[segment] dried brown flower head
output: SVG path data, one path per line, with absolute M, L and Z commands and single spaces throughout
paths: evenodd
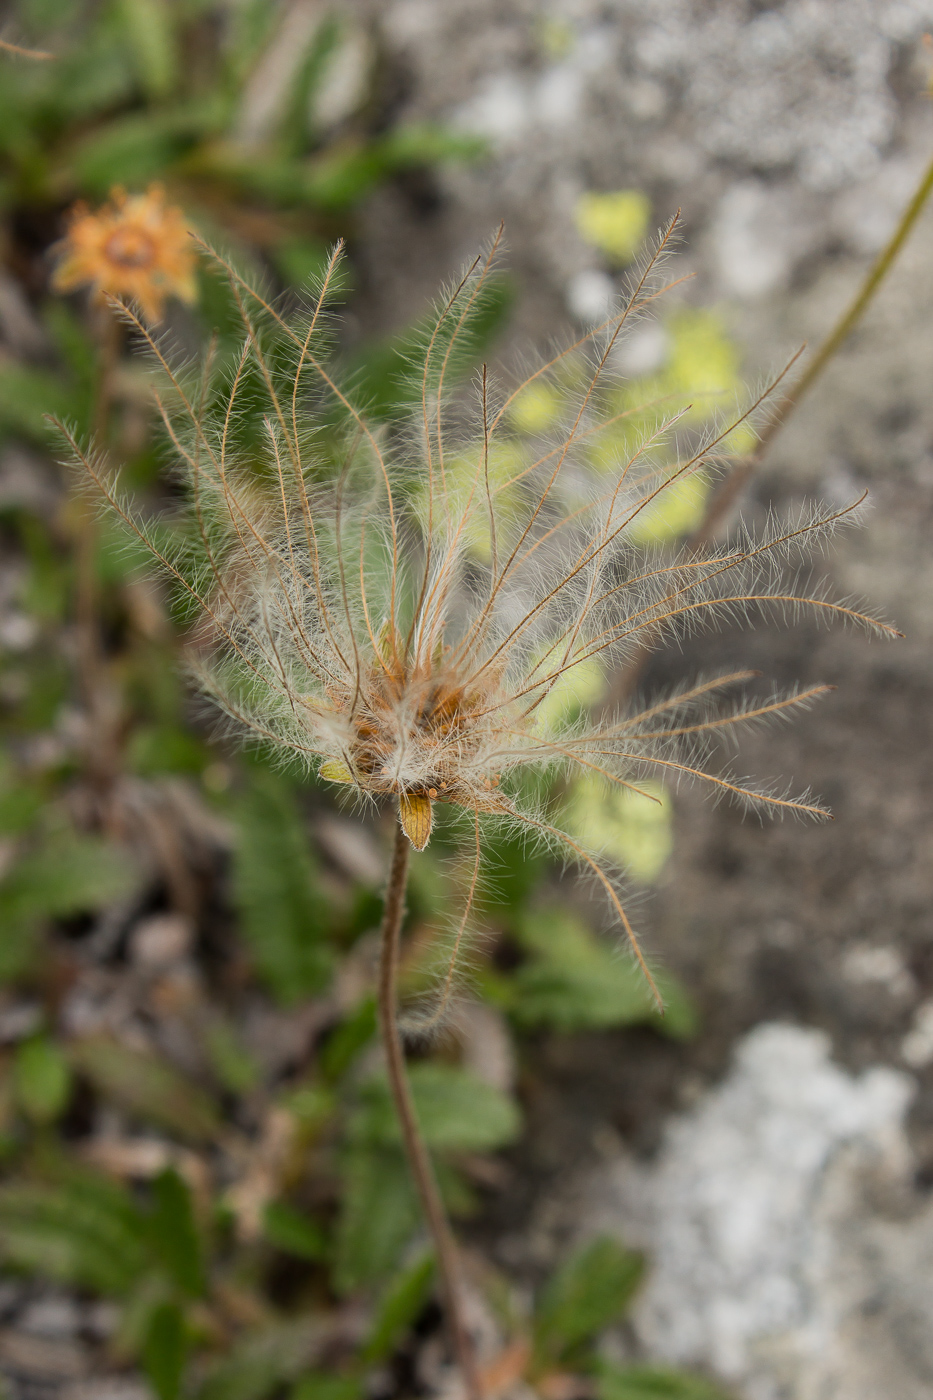
M 728 434 L 760 406 L 764 394 L 739 418 L 679 455 L 669 444 L 681 413 L 628 405 L 610 373 L 617 339 L 661 291 L 657 274 L 670 229 L 617 314 L 507 391 L 495 388 L 484 366 L 471 395 L 451 390 L 459 347 L 483 296 L 494 254 L 475 263 L 444 298 L 411 373 L 419 409 L 376 427 L 327 368 L 325 311 L 340 254 L 335 251 L 314 305 L 300 323 L 285 319 L 222 258 L 243 319 L 244 337 L 237 360 L 223 367 L 211 356 L 197 381 L 174 372 L 139 320 L 168 380 L 161 411 L 190 486 L 191 512 L 185 541 L 170 548 L 133 514 L 96 461 L 83 459 L 106 496 L 163 564 L 201 618 L 200 682 L 239 728 L 362 798 L 395 801 L 412 846 L 426 847 L 438 805 L 467 816 L 475 855 L 467 905 L 457 931 L 447 987 L 479 878 L 482 828 L 503 824 L 567 851 L 598 879 L 651 981 L 613 880 L 598 856 L 557 826 L 546 808 L 527 799 L 523 774 L 583 772 L 636 791 L 647 775 L 697 779 L 721 794 L 773 811 L 825 816 L 818 802 L 752 786 L 708 767 L 710 744 L 726 727 L 803 706 L 826 686 L 718 711 L 714 695 L 754 674 L 745 671 L 703 679 L 638 710 L 602 720 L 552 701 L 586 671 L 608 675 L 651 640 L 722 619 L 806 610 L 889 634 L 894 629 L 806 587 L 794 576 L 794 557 L 849 512 L 818 513 L 703 553 L 668 556 L 629 544 L 635 525 L 675 485 L 720 463 Z M 529 385 L 558 383 L 566 412 L 545 437 L 523 438 L 510 427 L 512 406 Z
M 196 299 L 195 256 L 182 210 L 166 204 L 162 187 L 153 183 L 145 194 L 130 195 L 118 186 L 111 191 L 110 202 L 92 213 L 82 201 L 70 212 L 67 235 L 57 247 L 60 260 L 53 277 L 53 286 L 62 293 L 90 285 L 99 300 L 109 296 L 138 303 L 146 320 L 156 323 L 162 319 L 165 300 L 171 296 L 190 303 Z

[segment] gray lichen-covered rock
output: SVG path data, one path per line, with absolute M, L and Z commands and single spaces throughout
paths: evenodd
M 613 1228 L 648 1245 L 652 1275 L 635 1309 L 635 1331 L 647 1354 L 676 1364 L 705 1367 L 737 1386 L 747 1400 L 919 1400 L 933 1387 L 933 1208 L 911 1202 L 904 1118 L 914 1088 L 909 1076 L 880 1066 L 853 1077 L 830 1060 L 828 1037 L 818 1031 L 771 1023 L 757 1028 L 738 1044 L 729 1076 L 689 1112 L 670 1121 L 658 1162 L 646 1173 L 624 1158 L 589 1183 L 590 1228 Z

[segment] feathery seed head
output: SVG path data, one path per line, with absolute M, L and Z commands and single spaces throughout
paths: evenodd
M 892 633 L 863 613 L 803 588 L 793 574 L 793 557 L 848 512 L 818 513 L 721 548 L 668 555 L 632 546 L 640 519 L 679 484 L 720 468 L 728 434 L 760 406 L 765 394 L 736 420 L 679 453 L 670 443 L 690 404 L 632 408 L 611 384 L 612 353 L 620 335 L 663 290 L 658 276 L 672 225 L 613 319 L 560 352 L 511 391 L 495 387 L 484 365 L 469 392 L 461 353 L 484 299 L 499 238 L 445 296 L 411 365 L 405 402 L 394 420 L 378 422 L 328 368 L 326 312 L 340 255 L 337 249 L 304 321 L 286 320 L 222 258 L 210 254 L 228 277 L 245 329 L 240 352 L 224 363 L 214 348 L 199 376 L 176 372 L 141 321 L 125 313 L 149 343 L 167 380 L 159 405 L 191 495 L 187 534 L 168 548 L 131 510 L 97 461 L 81 453 L 88 471 L 131 528 L 145 540 L 200 616 L 197 671 L 201 684 L 240 729 L 362 798 L 396 800 L 403 829 L 418 850 L 427 845 L 437 804 L 468 814 L 476 837 L 475 893 L 483 824 L 501 822 L 568 850 L 601 883 L 650 981 L 616 888 L 597 857 L 522 798 L 521 770 L 590 775 L 640 793 L 639 779 L 699 779 L 717 792 L 773 811 L 825 815 L 819 804 L 753 788 L 708 767 L 710 742 L 730 726 L 804 705 L 826 686 L 723 712 L 710 706 L 716 694 L 751 677 L 750 671 L 717 676 L 614 718 L 591 719 L 574 699 L 665 636 L 730 618 L 805 610 Z M 538 431 L 518 431 L 512 406 L 545 385 L 552 392 Z

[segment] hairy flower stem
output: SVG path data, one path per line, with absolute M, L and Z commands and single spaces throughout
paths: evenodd
M 460 1264 L 457 1248 L 442 1201 L 431 1161 L 418 1124 L 405 1067 L 404 1052 L 397 1022 L 397 977 L 401 926 L 403 921 L 411 844 L 399 823 L 397 828 L 382 920 L 379 983 L 379 1019 L 390 1087 L 401 1129 L 404 1149 L 435 1249 L 443 1301 L 453 1350 L 461 1369 L 468 1400 L 481 1400 L 482 1392 L 473 1349 L 464 1323 Z

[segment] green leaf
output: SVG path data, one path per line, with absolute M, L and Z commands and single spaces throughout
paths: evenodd
M 156 99 L 165 97 L 174 86 L 178 67 L 178 57 L 176 53 L 171 10 L 166 0 L 118 0 L 118 12 L 130 43 L 135 65 L 141 84 L 149 96 Z
M 129 741 L 127 755 L 127 767 L 133 772 L 146 777 L 168 773 L 200 773 L 205 766 L 205 749 L 194 735 L 175 724 L 141 725 L 135 729 Z
M 472 133 L 466 133 L 434 123 L 411 123 L 398 126 L 384 137 L 384 146 L 387 162 L 394 168 L 434 165 L 444 161 L 471 162 L 481 159 L 490 150 L 485 138 Z
M 260 1067 L 227 1020 L 216 1015 L 208 1024 L 204 1033 L 206 1048 L 214 1071 L 224 1089 L 236 1094 L 246 1094 L 255 1088 L 260 1078 Z
M 33 921 L 8 917 L 4 918 L 2 933 L 0 937 L 0 985 L 13 982 L 27 974 L 34 967 L 40 945 L 36 926 Z M 0 899 L 0 914 L 2 914 L 2 899 Z
M 153 1311 L 143 1345 L 142 1357 L 144 1369 L 160 1400 L 179 1400 L 188 1346 L 187 1331 L 183 1314 L 179 1306 L 171 1302 L 162 1302 Z
M 204 1293 L 205 1279 L 201 1245 L 195 1220 L 190 1191 L 175 1169 L 167 1169 L 156 1177 L 153 1184 L 154 1203 L 150 1221 L 150 1235 L 153 1251 L 165 1266 L 172 1281 L 184 1294 L 194 1298 Z
M 266 0 L 241 0 L 225 18 L 226 41 L 225 51 L 228 73 L 233 86 L 238 92 L 250 69 L 257 63 L 257 57 L 268 41 L 272 27 L 280 18 Z
M 88 1173 L 69 1173 L 61 1182 L 48 1184 L 18 1183 L 0 1187 L 0 1255 L 6 1265 L 28 1273 L 122 1297 L 137 1283 L 148 1265 L 145 1221 L 124 1189 L 102 1177 Z
M 295 1117 L 306 1135 L 317 1133 L 334 1115 L 336 1108 L 336 1099 L 330 1090 L 314 1084 L 302 1084 L 288 1090 L 280 1096 L 279 1103 Z
M 558 1361 L 594 1338 L 596 1334 L 620 1316 L 636 1290 L 643 1272 L 643 1262 L 641 1256 L 624 1248 L 611 1238 L 603 1237 L 591 1241 L 570 1257 L 546 1285 L 536 1310 L 534 1327 L 535 1351 L 541 1361 L 548 1359 Z
M 104 198 L 115 184 L 123 184 L 136 190 L 165 174 L 191 146 L 197 133 L 194 119 L 181 121 L 175 116 L 162 116 L 148 111 L 119 116 L 106 125 L 93 128 L 73 153 L 73 169 L 81 185 L 99 198 Z
M 295 1209 L 282 1202 L 270 1202 L 265 1209 L 263 1219 L 263 1232 L 267 1241 L 282 1251 L 313 1262 L 320 1260 L 326 1252 L 326 1244 L 322 1230 L 314 1221 Z
M 57 1045 L 47 1037 L 39 1036 L 22 1042 L 17 1049 L 13 1065 L 13 1082 L 17 1100 L 24 1113 L 36 1123 L 50 1123 L 59 1116 L 67 1104 L 71 1089 L 71 1073 L 67 1060 Z
M 388 419 L 396 416 L 418 397 L 417 379 L 411 372 L 417 365 L 433 328 L 433 320 L 425 319 L 414 324 L 400 335 L 380 345 L 369 347 L 349 363 L 348 374 L 359 387 L 359 395 L 365 404 L 368 418 Z M 469 318 L 458 334 L 457 351 L 452 367 L 454 380 L 461 378 L 477 364 L 503 328 L 514 301 L 514 286 L 504 274 L 492 275 L 479 293 Z
M 464 1069 L 450 1065 L 423 1062 L 410 1066 L 409 1079 L 419 1123 L 427 1144 L 434 1150 L 476 1152 L 493 1150 L 513 1142 L 521 1130 L 521 1117 L 514 1100 Z M 352 1131 L 362 1139 L 386 1145 L 400 1143 L 401 1135 L 386 1081 L 374 1080 L 363 1090 L 363 1102 Z
M 638 784 L 644 793 L 609 785 L 597 774 L 588 772 L 574 781 L 569 790 L 565 818 L 569 832 L 591 850 L 604 852 L 623 867 L 631 878 L 648 885 L 657 879 L 673 849 L 673 810 L 669 793 L 662 785 L 648 781 Z
M 316 871 L 309 851 L 309 835 L 292 791 L 283 779 L 258 768 L 252 774 L 250 788 L 237 808 L 237 831 L 234 855 L 234 898 L 241 917 L 241 928 L 259 972 L 273 993 L 284 1003 L 292 1003 L 323 988 L 329 977 L 332 959 L 324 939 L 329 925 L 329 907 L 317 887 Z
M 323 240 L 307 237 L 286 238 L 275 245 L 272 255 L 277 270 L 287 284 L 299 288 L 304 288 L 316 282 L 325 270 L 329 254 L 328 246 Z
M 98 839 L 77 837 L 66 832 L 51 834 L 40 848 L 31 852 L 18 861 L 0 882 L 0 982 L 13 980 L 30 968 L 38 943 L 38 934 L 44 918 L 67 916 L 97 910 L 127 895 L 136 883 L 136 871 L 126 852 Z
M 376 1364 L 386 1359 L 402 1336 L 416 1320 L 428 1299 L 434 1279 L 435 1265 L 433 1253 L 427 1253 L 420 1256 L 391 1281 L 379 1303 L 371 1330 L 362 1352 L 363 1358 L 368 1364 Z
M 0 833 L 5 835 L 19 834 L 32 826 L 43 806 L 43 795 L 37 783 L 22 782 L 18 783 L 13 779 L 8 779 L 5 774 L 0 789 Z
M 297 1321 L 263 1326 L 236 1341 L 221 1359 L 210 1367 L 202 1383 L 196 1390 L 197 1400 L 267 1400 L 282 1384 L 296 1380 L 307 1368 L 320 1343 L 320 1322 L 314 1318 L 303 1318 Z
M 310 133 L 311 98 L 325 71 L 328 61 L 338 42 L 340 35 L 340 26 L 335 17 L 331 15 L 325 17 L 312 33 L 304 55 L 298 65 L 287 101 L 283 106 L 279 126 L 279 142 L 288 154 L 299 155 L 307 146 Z
M 521 1026 L 547 1025 L 564 1032 L 636 1024 L 649 1024 L 674 1039 L 688 1038 L 696 1032 L 697 1015 L 686 991 L 670 974 L 660 971 L 655 978 L 665 1003 L 665 1014 L 660 1017 L 642 972 L 623 949 L 598 937 L 573 915 L 559 908 L 526 914 L 519 927 L 522 944 L 531 956 L 509 977 L 505 998 L 507 1009 Z
M 24 513 L 18 521 L 21 540 L 29 561 L 29 570 L 24 579 L 20 595 L 23 607 L 38 620 L 57 624 L 63 621 L 71 605 L 71 592 L 69 574 L 64 561 L 40 521 Z M 30 722 L 38 728 L 52 724 L 65 693 L 70 692 L 70 680 L 66 692 L 65 673 L 57 658 L 46 656 L 44 668 L 33 670 L 33 691 L 41 691 L 30 696 L 28 704 L 22 707 L 28 714 Z
M 385 1277 L 395 1267 L 419 1220 L 419 1212 L 407 1165 L 400 1151 L 380 1149 L 367 1145 L 357 1145 L 347 1152 L 343 1164 L 343 1199 L 336 1241 L 335 1285 L 340 1292 L 347 1292 Z
M 520 912 L 543 877 L 546 859 L 520 836 L 494 831 L 485 845 L 485 860 L 488 872 L 488 898 L 491 903 L 501 907 L 510 914 Z M 535 801 L 543 792 L 536 792 L 529 783 L 522 795 L 529 801 Z
M 0 884 L 0 913 L 11 918 L 61 917 L 96 910 L 130 893 L 139 877 L 126 850 L 101 840 L 62 833 L 49 839 L 44 847 L 20 860 Z
M 75 1043 L 72 1048 L 73 1065 L 91 1081 L 97 1090 L 131 1113 L 156 1124 L 192 1142 L 206 1141 L 215 1135 L 221 1123 L 216 1104 L 200 1088 L 163 1060 L 104 1037 L 93 1037 Z
M 43 309 L 42 321 L 56 348 L 74 379 L 86 393 L 93 394 L 98 374 L 97 359 L 98 348 L 88 330 L 87 325 L 70 305 L 61 300 L 53 300 Z
M 339 1079 L 362 1049 L 373 1040 L 377 1027 L 376 1004 L 372 996 L 363 999 L 339 1025 L 330 1034 L 320 1054 L 320 1065 L 323 1072 L 331 1082 Z
M 366 1393 L 363 1382 L 359 1377 L 320 1373 L 314 1373 L 299 1381 L 290 1394 L 289 1400 L 362 1400 Z
M 80 433 L 86 428 L 91 399 L 80 387 L 72 387 L 62 374 L 53 370 L 19 364 L 6 359 L 0 366 L 0 429 L 20 434 L 47 449 L 52 432 L 46 416 L 51 415 L 76 424 Z
M 621 1368 L 603 1364 L 600 1368 L 597 1389 L 598 1400 L 730 1400 L 728 1393 L 718 1386 L 701 1377 L 663 1368 L 637 1366 Z

